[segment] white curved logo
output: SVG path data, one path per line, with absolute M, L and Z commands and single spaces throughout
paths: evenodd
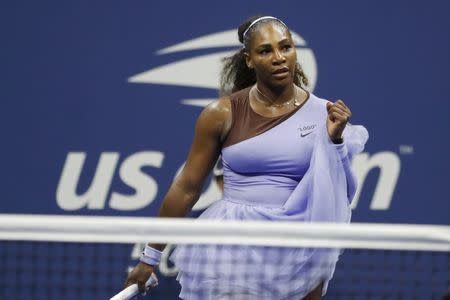
M 149 70 L 132 76 L 128 78 L 128 82 L 134 83 L 155 84 L 160 84 L 195 87 L 199 88 L 218 89 L 221 64 L 221 58 L 232 55 L 241 45 L 237 40 L 235 29 L 207 35 L 171 46 L 157 51 L 156 54 L 161 55 L 185 51 L 214 48 L 216 51 L 212 53 L 191 57 L 153 68 Z M 307 47 L 307 43 L 301 36 L 292 31 L 292 36 L 297 47 L 297 54 L 298 60 L 302 67 L 310 82 L 309 90 L 313 91 L 316 84 L 317 76 L 317 65 L 313 51 Z M 204 106 L 217 98 L 212 99 L 183 99 L 182 103 L 187 105 Z M 221 49 L 222 48 L 227 48 L 227 50 Z

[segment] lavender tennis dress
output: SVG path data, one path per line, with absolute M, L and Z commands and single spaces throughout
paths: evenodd
M 211 205 L 199 218 L 226 220 L 259 220 L 313 222 L 349 222 L 351 211 L 349 205 L 356 188 L 356 183 L 350 168 L 350 156 L 363 150 L 368 134 L 362 126 L 347 125 L 344 134 L 344 144 L 337 145 L 331 144 L 326 131 L 326 101 L 311 94 L 303 105 L 289 114 L 273 118 L 262 117 L 252 110 L 249 103 L 249 87 L 231 95 L 232 115 L 233 120 L 231 129 L 222 149 L 225 188 L 223 198 Z M 179 270 L 177 279 L 182 287 L 180 295 L 181 299 L 301 299 L 323 282 L 325 294 L 328 282 L 332 277 L 340 252 L 335 249 L 319 249 L 217 245 L 181 245 L 176 248 L 171 258 Z

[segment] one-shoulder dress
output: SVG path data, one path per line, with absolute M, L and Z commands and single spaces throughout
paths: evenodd
M 356 183 L 350 167 L 351 155 L 361 152 L 369 135 L 363 126 L 347 125 L 344 134 L 344 143 L 336 145 L 329 140 L 326 130 L 327 101 L 310 94 L 304 104 L 287 114 L 273 118 L 264 117 L 256 113 L 249 104 L 249 87 L 231 95 L 232 126 L 221 151 L 224 171 L 224 196 L 207 208 L 199 218 L 226 220 L 251 220 L 317 222 L 350 222 L 350 202 L 356 188 Z M 224 299 L 301 299 L 320 284 L 324 284 L 323 295 L 326 291 L 328 282 L 332 278 L 340 250 L 300 248 L 217 245 L 179 245 L 170 257 L 179 270 L 177 279 L 181 285 L 180 299 Z

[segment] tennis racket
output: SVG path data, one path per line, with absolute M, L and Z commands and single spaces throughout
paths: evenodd
M 112 300 L 129 300 L 139 294 L 138 284 L 133 284 L 124 289 L 120 292 L 111 298 L 109 299 Z M 153 272 L 145 285 L 146 290 L 152 285 L 157 284 L 158 280 L 155 274 Z

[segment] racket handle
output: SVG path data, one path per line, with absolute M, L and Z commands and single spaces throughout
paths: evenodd
M 112 300 L 128 300 L 135 296 L 139 293 L 138 285 L 136 284 L 132 284 L 111 298 L 109 299 Z M 159 283 L 158 282 L 157 277 L 153 272 L 145 285 L 146 289 L 150 287 L 151 285 Z

